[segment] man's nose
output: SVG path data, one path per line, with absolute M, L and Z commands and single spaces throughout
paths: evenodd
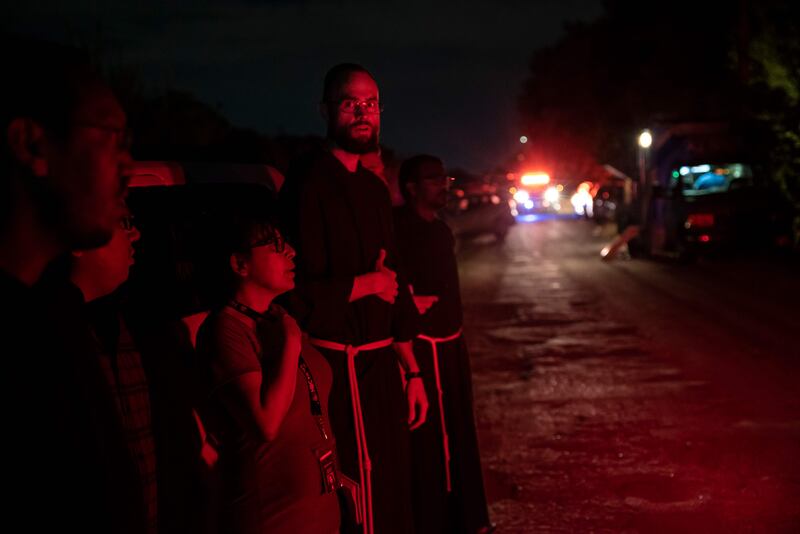
M 141 236 L 141 234 L 139 230 L 136 226 L 132 226 L 130 230 L 127 231 L 127 235 L 130 242 L 133 243 L 139 240 Z

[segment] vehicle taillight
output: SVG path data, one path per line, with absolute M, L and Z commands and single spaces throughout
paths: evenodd
M 689 229 L 693 227 L 704 228 L 710 227 L 714 226 L 714 214 L 690 214 L 687 218 L 685 224 L 685 228 Z

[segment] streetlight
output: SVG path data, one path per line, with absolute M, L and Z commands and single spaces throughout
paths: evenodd
M 646 179 L 646 159 L 647 153 L 652 144 L 653 139 L 652 134 L 649 129 L 645 129 L 640 132 L 637 139 L 639 148 L 638 153 L 638 160 L 640 184 L 644 190 Z
M 639 134 L 638 139 L 638 143 L 641 148 L 646 149 L 650 148 L 653 140 L 651 132 L 647 128 Z
M 649 129 L 645 129 L 640 132 L 637 140 L 639 148 L 638 153 L 640 192 L 637 196 L 640 198 L 640 225 L 646 225 L 648 206 L 650 199 L 650 185 L 647 180 L 647 154 L 653 142 L 653 136 Z

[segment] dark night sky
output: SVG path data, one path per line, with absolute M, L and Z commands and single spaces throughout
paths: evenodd
M 405 155 L 422 151 L 441 155 L 450 166 L 462 166 L 478 171 L 494 166 L 510 153 L 521 133 L 516 126 L 516 100 L 527 73 L 528 60 L 533 50 L 556 42 L 566 21 L 590 21 L 602 14 L 602 0 L 501 0 L 493 2 L 440 2 L 298 1 L 232 1 L 104 2 L 83 0 L 68 2 L 50 0 L 43 2 L 17 1 L 3 8 L 4 28 L 70 42 L 101 42 L 112 58 L 136 64 L 151 88 L 170 87 L 188 90 L 204 101 L 221 107 L 224 114 L 235 124 L 271 134 L 322 134 L 324 130 L 317 108 L 323 74 L 333 64 L 344 61 L 357 61 L 373 71 L 379 83 L 386 110 L 382 120 L 382 142 Z

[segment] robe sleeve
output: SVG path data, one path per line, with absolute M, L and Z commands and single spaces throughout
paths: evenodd
M 390 252 L 397 275 L 398 287 L 398 296 L 393 306 L 392 329 L 392 334 L 396 342 L 410 341 L 420 333 L 420 317 L 411 295 L 409 288 L 410 282 L 405 270 L 403 258 L 399 255 L 394 228 L 392 228 L 391 234 Z
M 349 303 L 354 281 L 354 276 L 334 276 L 330 267 L 326 247 L 326 239 L 329 233 L 325 219 L 324 193 L 319 186 L 304 180 L 299 174 L 292 174 L 291 170 L 281 196 L 282 222 L 290 244 L 297 250 L 296 262 L 297 270 L 297 292 L 308 311 L 303 318 L 312 323 L 325 320 L 325 318 L 340 315 Z M 303 324 L 312 332 L 317 330 L 314 324 Z

